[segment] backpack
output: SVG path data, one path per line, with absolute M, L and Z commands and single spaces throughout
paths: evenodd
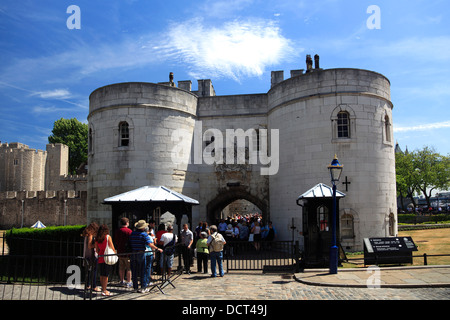
M 173 239 L 165 246 L 164 247 L 164 253 L 166 256 L 173 255 L 175 252 L 175 245 L 176 237 L 177 236 L 173 235 Z
M 224 240 L 222 236 L 218 233 L 215 234 L 217 235 L 211 235 L 212 239 L 213 239 L 210 244 L 213 252 L 219 252 L 223 250 L 224 244 Z

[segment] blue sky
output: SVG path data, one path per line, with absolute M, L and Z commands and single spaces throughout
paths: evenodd
M 61 118 L 75 118 L 87 123 L 89 95 L 96 88 L 112 83 L 132 81 L 157 82 L 168 81 L 169 72 L 175 72 L 175 81 L 192 79 L 194 91 L 198 79 L 212 79 L 216 94 L 223 95 L 267 92 L 270 87 L 270 71 L 283 69 L 287 78 L 290 69 L 305 69 L 305 54 L 319 54 L 322 68 L 358 68 L 377 71 L 391 80 L 391 99 L 393 103 L 394 137 L 404 150 L 406 145 L 410 151 L 430 145 L 443 155 L 450 154 L 450 18 L 450 2 L 445 0 L 409 1 L 321 0 L 317 1 L 289 0 L 218 0 L 214 1 L 102 0 L 87 1 L 71 0 L 24 0 L 12 1 L 0 0 L 0 106 L 1 110 L 0 141 L 5 142 L 19 142 L 44 150 L 55 121 Z M 80 8 L 80 29 L 68 29 L 67 24 L 73 13 L 66 10 L 73 4 Z M 370 5 L 376 5 L 380 10 L 380 29 L 369 29 L 366 22 L 375 12 L 367 12 Z

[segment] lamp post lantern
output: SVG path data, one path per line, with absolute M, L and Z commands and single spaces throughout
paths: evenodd
M 330 274 L 337 274 L 338 268 L 338 250 L 336 238 L 336 221 L 337 217 L 336 208 L 336 184 L 339 180 L 342 172 L 343 166 L 339 162 L 336 155 L 335 156 L 328 168 L 330 172 L 331 180 L 333 187 L 333 199 L 332 222 L 332 244 L 330 250 L 330 263 L 329 270 Z

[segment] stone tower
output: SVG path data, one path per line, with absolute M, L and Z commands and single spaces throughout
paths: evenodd
M 47 144 L 46 149 L 47 153 L 46 166 L 45 176 L 46 186 L 45 190 L 62 190 L 60 183 L 61 177 L 68 174 L 69 152 L 69 147 L 63 144 L 57 143 L 55 144 Z
M 0 191 L 36 191 L 43 190 L 45 185 L 45 172 L 46 152 L 41 150 L 31 149 L 28 146 L 21 143 L 3 143 L 0 147 Z

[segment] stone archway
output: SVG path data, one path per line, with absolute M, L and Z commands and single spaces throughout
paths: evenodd
M 207 219 L 209 224 L 214 224 L 220 216 L 220 213 L 224 208 L 235 200 L 244 199 L 252 203 L 258 207 L 262 212 L 263 220 L 267 221 L 270 217 L 269 208 L 268 202 L 255 196 L 251 194 L 242 187 L 234 187 L 226 190 L 223 190 L 212 200 L 208 203 L 206 207 L 207 213 Z

